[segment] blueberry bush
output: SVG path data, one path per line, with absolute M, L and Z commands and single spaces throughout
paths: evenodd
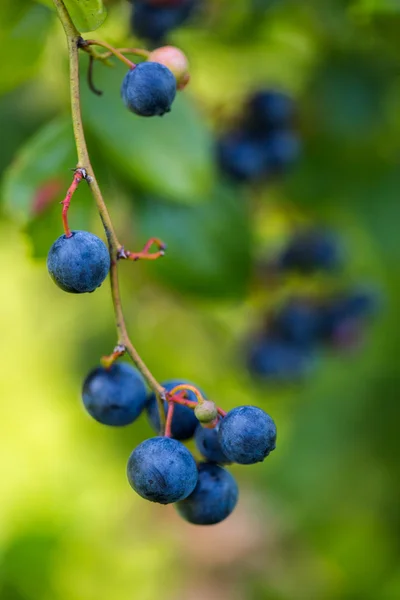
M 237 598 L 293 600 L 309 598 L 390 600 L 399 596 L 398 558 L 397 389 L 398 213 L 400 123 L 397 115 L 400 11 L 395 2 L 262 0 L 3 0 L 0 9 L 0 34 L 5 52 L 0 78 L 0 119 L 4 140 L 0 149 L 1 249 L 4 290 L 0 301 L 4 402 L 0 414 L 1 463 L 5 476 L 0 543 L 0 596 L 6 600 L 97 598 L 157 598 Z

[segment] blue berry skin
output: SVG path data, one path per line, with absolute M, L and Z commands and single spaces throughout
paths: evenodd
M 260 408 L 253 406 L 239 406 L 230 411 L 221 421 L 218 434 L 221 447 L 226 456 L 233 462 L 241 464 L 252 464 L 263 461 L 276 447 L 276 427 L 274 422 L 271 417 Z
M 151 62 L 143 62 L 132 69 L 127 73 L 123 81 L 121 89 L 121 95 L 124 102 L 128 109 L 138 115 L 147 117 L 154 116 L 161 116 L 170 111 L 172 103 L 175 97 L 177 87 L 176 80 L 172 72 L 165 66 L 159 63 Z
M 162 504 L 168 504 L 182 500 L 191 494 L 197 484 L 198 476 L 196 462 L 187 448 L 177 440 L 163 437 L 155 437 L 146 440 L 136 447 L 130 456 L 127 467 L 127 475 L 130 485 L 139 495 L 148 500 Z
M 206 460 L 213 463 L 226 464 L 230 462 L 229 460 L 222 451 L 218 437 L 219 426 L 217 425 L 214 429 L 205 428 L 200 425 L 197 426 L 195 433 L 195 442 L 198 450 Z
M 264 144 L 266 164 L 266 169 L 278 173 L 282 173 L 294 164 L 299 157 L 301 148 L 300 141 L 297 135 L 290 131 L 286 131 L 282 130 L 271 133 L 265 140 Z
M 277 384 L 284 384 L 299 381 L 303 379 L 311 373 L 315 365 L 314 356 L 308 349 L 294 345 L 285 340 L 265 337 L 254 341 L 249 348 L 247 358 L 247 365 L 250 372 L 253 376 L 273 382 Z
M 342 263 L 342 250 L 336 236 L 330 232 L 322 230 L 303 230 L 294 235 L 287 246 L 282 253 L 278 261 L 278 265 L 284 270 L 296 270 L 304 274 L 309 274 L 320 270 L 333 271 L 340 267 Z
M 272 130 L 288 128 L 292 126 L 295 115 L 295 104 L 292 98 L 285 94 L 277 91 L 270 90 L 258 91 L 249 101 L 246 110 L 248 116 L 245 124 L 248 130 L 254 133 L 264 135 Z
M 194 490 L 185 500 L 178 502 L 175 506 L 179 514 L 188 522 L 197 525 L 211 525 L 219 523 L 228 517 L 232 512 L 237 504 L 238 496 L 238 487 L 234 478 L 228 471 L 217 465 L 210 463 L 200 463 L 198 466 L 198 481 Z
M 293 299 L 281 308 L 273 320 L 272 325 L 272 331 L 282 339 L 301 347 L 307 347 L 311 346 L 317 342 L 321 334 L 322 328 L 322 316 L 319 307 L 300 299 Z
M 83 383 L 82 396 L 84 405 L 89 414 L 97 421 L 103 424 L 113 426 L 122 426 L 130 424 L 137 419 L 145 407 L 147 395 L 145 383 L 139 371 L 127 363 L 115 363 L 108 369 L 99 367 L 91 371 Z
M 145 0 L 135 0 L 131 19 L 132 31 L 134 35 L 154 43 L 160 45 L 165 41 L 169 32 L 177 28 L 188 20 L 192 14 L 197 3 L 197 0 L 184 0 L 172 2 L 168 5 L 167 3 L 162 4 Z
M 219 140 L 217 146 L 217 158 L 221 171 L 230 178 L 239 182 L 247 182 L 259 180 L 266 174 L 266 154 L 262 143 L 240 132 L 234 132 L 226 135 Z
M 49 251 L 47 259 L 47 267 L 51 277 L 58 287 L 67 292 L 74 293 L 81 293 L 92 292 L 102 284 L 110 269 L 110 258 L 108 250 L 103 241 L 93 234 L 85 231 L 72 231 L 72 237 L 61 236 L 54 242 Z
M 193 437 L 195 430 L 199 423 L 192 409 L 179 404 L 175 404 L 171 427 L 171 433 L 173 438 L 179 440 L 187 440 Z M 146 411 L 151 425 L 156 433 L 160 433 L 160 424 L 157 401 L 154 393 L 149 395 L 146 406 Z M 164 382 L 161 384 L 168 392 L 178 385 L 185 384 L 196 385 L 186 380 L 175 379 Z M 197 402 L 197 399 L 193 392 L 189 391 L 186 394 L 188 400 Z M 167 411 L 167 402 L 164 402 L 165 414 Z

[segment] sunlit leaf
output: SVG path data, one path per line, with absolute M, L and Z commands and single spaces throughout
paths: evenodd
M 80 32 L 93 31 L 100 27 L 103 23 L 107 15 L 106 9 L 102 0 L 64 0 L 64 3 L 76 27 Z M 52 0 L 38 0 L 47 6 L 54 6 Z

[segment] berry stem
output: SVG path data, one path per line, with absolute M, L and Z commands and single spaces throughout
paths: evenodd
M 136 261 L 140 259 L 151 260 L 155 260 L 165 255 L 166 245 L 160 239 L 156 238 L 150 238 L 143 248 L 144 249 L 140 252 L 135 253 L 122 249 L 119 255 L 119 258 L 133 260 L 131 261 Z M 152 253 L 148 252 L 153 244 L 158 247 L 158 251 Z
M 143 361 L 130 340 L 127 330 L 122 307 L 117 266 L 118 256 L 122 248 L 115 232 L 114 227 L 91 164 L 85 137 L 81 112 L 79 66 L 79 50 L 82 40 L 81 35 L 74 25 L 66 8 L 63 0 L 53 0 L 56 9 L 67 38 L 70 72 L 70 84 L 71 110 L 74 134 L 78 158 L 77 169 L 84 169 L 86 173 L 86 179 L 95 201 L 104 229 L 107 238 L 111 261 L 110 272 L 110 281 L 118 338 L 118 345 L 124 346 L 128 354 L 151 388 L 155 392 L 157 399 L 161 425 L 165 425 L 165 415 L 163 402 L 165 398 L 165 391 L 152 374 Z
M 166 420 L 165 431 L 165 437 L 172 437 L 172 430 L 171 432 L 172 424 L 172 420 L 174 412 L 175 405 L 173 401 L 172 400 L 168 402 L 168 407 Z
M 203 403 L 204 399 L 202 395 L 198 389 L 194 386 L 187 384 L 182 384 L 175 386 L 168 394 L 168 396 L 174 396 L 175 393 L 179 391 L 192 391 L 195 395 L 198 401 L 198 403 Z M 193 404 L 196 406 L 196 403 Z
M 80 182 L 84 179 L 86 174 L 83 169 L 77 168 L 75 171 L 73 181 L 68 190 L 65 199 L 60 203 L 63 205 L 62 214 L 62 218 L 64 230 L 65 234 L 67 238 L 71 237 L 72 235 L 68 222 L 68 212 L 72 196 L 76 190 Z
M 116 49 L 119 53 L 124 54 L 130 54 L 134 55 L 148 59 L 150 55 L 150 51 L 146 50 L 147 49 L 131 48 L 118 48 Z M 97 57 L 101 59 L 101 60 L 105 60 L 111 57 L 114 54 L 110 51 L 109 51 L 102 54 Z
M 83 49 L 88 46 L 93 46 L 93 45 L 102 47 L 108 49 L 109 53 L 115 56 L 122 62 L 131 69 L 135 68 L 135 64 L 124 56 L 121 52 L 106 42 L 95 40 L 81 40 L 80 45 Z M 102 56 L 102 58 L 108 58 L 108 56 Z
M 111 354 L 106 356 L 103 356 L 100 361 L 102 365 L 104 368 L 109 369 L 114 363 L 117 359 L 124 355 L 126 351 L 125 347 L 121 345 L 117 345 Z

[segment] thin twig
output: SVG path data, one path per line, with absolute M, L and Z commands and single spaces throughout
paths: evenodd
M 146 380 L 150 388 L 155 392 L 157 397 L 161 424 L 165 426 L 165 415 L 163 402 L 165 398 L 165 391 L 152 374 L 139 355 L 129 338 L 123 313 L 120 294 L 117 265 L 118 254 L 122 247 L 119 242 L 90 161 L 83 126 L 81 108 L 79 74 L 79 49 L 82 39 L 80 34 L 74 25 L 66 8 L 63 0 L 53 0 L 67 38 L 70 69 L 70 81 L 71 109 L 74 134 L 78 158 L 77 169 L 85 169 L 87 176 L 87 181 L 96 203 L 108 242 L 111 262 L 110 273 L 111 292 L 113 301 L 118 337 L 118 345 L 124 346 L 135 365 Z

